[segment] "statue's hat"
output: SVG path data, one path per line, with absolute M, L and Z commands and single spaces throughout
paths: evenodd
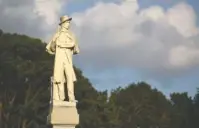
M 61 17 L 60 16 L 60 21 L 59 25 L 60 25 L 65 22 L 67 21 L 71 21 L 72 19 L 72 18 L 66 15 Z

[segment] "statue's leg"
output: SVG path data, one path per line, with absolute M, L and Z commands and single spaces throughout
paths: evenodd
M 61 82 L 58 87 L 59 89 L 59 96 L 60 100 L 64 101 L 65 97 L 64 87 L 64 83 L 62 82 Z
M 58 84 L 54 83 L 53 86 L 53 100 L 59 100 L 59 96 L 58 91 L 59 93 L 58 88 Z
M 67 82 L 67 88 L 69 101 L 75 101 L 74 90 L 74 84 L 72 76 L 72 70 L 68 68 L 65 69 L 65 73 L 67 80 L 66 78 Z
M 75 101 L 74 90 L 74 85 L 72 79 L 67 79 L 67 85 L 68 93 L 69 101 Z

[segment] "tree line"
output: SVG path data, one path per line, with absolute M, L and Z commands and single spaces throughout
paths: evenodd
M 120 87 L 112 90 L 108 97 L 108 91 L 97 91 L 87 78 L 83 75 L 82 71 L 74 66 L 75 72 L 78 80 L 75 84 L 75 92 L 77 100 L 79 101 L 77 106 L 80 117 L 80 123 L 77 127 L 81 128 L 82 127 L 87 128 L 91 127 L 96 128 L 102 127 L 107 128 L 118 128 L 149 127 L 176 127 L 180 128 L 185 127 L 199 127 L 199 90 L 192 99 L 187 93 L 173 93 L 170 95 L 170 99 L 166 98 L 164 94 L 156 89 L 152 89 L 150 85 L 144 82 L 134 83 L 130 84 L 124 88 Z M 46 122 L 49 111 L 50 87 L 50 80 L 53 70 L 54 57 L 45 52 L 45 44 L 41 40 L 32 38 L 24 35 L 5 33 L 0 29 L 0 127 L 14 128 L 23 127 L 29 128 L 46 127 L 50 127 Z

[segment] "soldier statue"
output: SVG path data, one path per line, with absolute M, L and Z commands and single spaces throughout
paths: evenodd
M 67 83 L 67 87 L 68 95 L 69 102 L 76 102 L 74 92 L 74 83 L 76 80 L 76 76 L 74 71 L 73 66 L 72 56 L 79 53 L 79 48 L 75 37 L 71 31 L 69 30 L 70 28 L 70 24 L 72 20 L 72 18 L 66 15 L 60 18 L 60 21 L 59 26 L 57 31 L 54 35 L 50 42 L 48 43 L 46 47 L 46 51 L 50 54 L 55 55 L 54 68 L 53 79 L 52 83 L 53 83 L 52 97 L 53 101 L 64 101 L 65 99 L 65 83 Z

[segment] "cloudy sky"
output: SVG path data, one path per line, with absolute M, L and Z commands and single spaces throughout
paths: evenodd
M 164 92 L 165 95 L 169 95 L 172 92 L 188 92 L 190 96 L 196 93 L 196 87 L 199 87 L 199 7 L 199 1 L 193 0 L 0 0 L 0 28 L 5 32 L 25 34 L 33 37 L 40 38 L 47 42 L 55 31 L 61 15 L 69 15 L 73 17 L 72 29 L 76 35 L 79 42 L 81 54 L 74 57 L 74 61 L 76 66 L 82 69 L 84 75 L 89 78 L 97 90 L 110 90 L 119 86 L 125 86 L 133 82 L 146 81 L 154 87 Z

